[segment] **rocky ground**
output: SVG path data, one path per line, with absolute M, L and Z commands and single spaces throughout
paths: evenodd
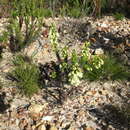
M 60 84 L 52 84 L 52 87 L 44 88 L 39 93 L 35 95 L 30 99 L 18 93 L 17 87 L 15 86 L 15 82 L 13 82 L 7 78 L 7 73 L 14 67 L 11 61 L 14 55 L 8 49 L 4 49 L 2 54 L 3 58 L 0 64 L 0 80 L 2 83 L 2 88 L 0 91 L 0 130 L 49 130 L 47 129 L 56 130 L 130 130 L 130 81 L 99 81 L 95 82 L 83 81 L 78 87 Z M 120 58 L 121 62 L 128 66 L 130 65 L 130 20 L 126 19 L 117 21 L 111 16 L 106 16 L 100 19 L 94 19 L 89 17 L 77 19 L 69 18 L 53 18 L 45 19 L 43 30 L 40 38 L 24 50 L 23 49 L 23 53 L 34 57 L 34 62 L 44 64 L 53 60 L 55 61 L 56 59 L 53 52 L 52 53 L 50 42 L 48 38 L 48 34 L 49 28 L 52 22 L 56 23 L 58 31 L 60 35 L 59 42 L 61 46 L 68 45 L 71 49 L 75 49 L 80 52 L 79 48 L 85 41 L 89 41 L 92 43 L 91 48 L 93 51 L 93 53 L 99 53 L 108 51 Z M 1 23 L 1 28 L 3 27 Z

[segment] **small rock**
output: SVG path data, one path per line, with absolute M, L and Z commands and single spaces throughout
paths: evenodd
M 92 127 L 88 127 L 83 130 L 94 130 L 94 128 Z
M 114 129 L 112 125 L 109 125 L 108 128 L 112 130 Z
M 112 84 L 112 82 L 110 81 L 106 82 L 105 82 L 103 86 L 104 86 L 104 89 L 109 90 L 111 90 L 111 87 L 110 87 Z
M 46 128 L 44 124 L 39 125 L 36 129 L 39 130 L 46 130 Z
M 44 110 L 42 109 L 46 107 L 44 105 L 34 104 L 30 106 L 29 109 L 29 113 L 32 119 L 36 120 L 40 117 L 42 116 L 42 112 L 40 111 Z
M 70 122 L 67 122 L 62 124 L 62 128 L 67 129 L 70 127 Z
M 16 108 L 20 107 L 18 106 L 22 106 L 29 103 L 23 99 L 20 99 L 16 98 L 12 100 L 14 101 L 11 103 L 11 109 Z
M 50 130 L 58 130 L 56 126 L 51 126 Z
M 102 22 L 101 27 L 107 28 L 109 26 L 107 24 L 103 23 Z
M 73 126 L 72 126 L 67 130 L 75 130 L 77 129 Z
M 121 56 L 121 60 L 126 64 L 128 60 L 128 57 L 124 54 L 122 55 Z
M 106 44 L 111 40 L 109 39 L 104 37 L 103 39 L 104 39 Z
M 34 104 L 30 106 L 29 109 L 30 113 L 38 113 L 42 111 L 45 106 L 44 105 Z
M 67 34 L 67 30 L 62 31 L 65 33 L 63 34 Z
M 50 121 L 51 122 L 52 121 L 54 117 L 52 116 L 46 116 L 41 119 L 44 121 Z
M 19 125 L 18 125 L 20 129 L 24 129 L 28 124 L 28 123 L 26 119 L 22 119 L 19 123 Z

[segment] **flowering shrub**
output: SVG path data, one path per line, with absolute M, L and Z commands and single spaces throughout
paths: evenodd
M 73 64 L 71 70 L 68 75 L 69 79 L 68 80 L 71 85 L 78 86 L 80 84 L 82 77 L 83 79 L 83 74 L 82 70 L 79 66 L 78 63 L 74 65 Z
M 52 24 L 50 30 L 49 35 L 50 41 L 52 45 L 54 51 L 57 52 L 58 50 L 58 37 L 59 35 L 54 24 Z
M 83 73 L 79 63 L 79 58 L 75 50 L 73 50 L 70 61 L 71 63 L 70 67 L 70 71 L 68 75 L 69 80 L 68 80 L 71 85 L 75 85 L 75 86 L 79 85 L 83 76 Z
M 91 57 L 90 48 L 89 50 L 90 43 L 89 42 L 85 42 L 82 48 L 80 60 L 80 63 L 83 69 L 88 70 L 92 70 L 92 69 L 89 64 L 89 62 Z
M 85 78 L 92 80 L 98 79 L 100 76 L 98 75 L 102 72 L 99 71 L 102 71 L 102 67 L 104 63 L 103 57 L 102 56 L 92 55 L 91 52 L 90 47 L 89 49 L 90 43 L 88 42 L 86 42 L 83 46 L 81 53 L 80 63 L 83 70 L 84 78 L 87 79 Z
M 53 24 L 50 30 L 50 40 L 54 51 L 55 51 L 57 58 L 59 62 L 59 67 L 61 75 L 62 76 L 66 76 L 62 78 L 62 79 L 66 77 L 66 81 L 68 82 L 72 85 L 77 86 L 80 84 L 81 80 L 81 79 L 85 79 L 94 80 L 107 78 L 116 79 L 117 76 L 119 78 L 123 76 L 118 76 L 121 74 L 125 76 L 125 78 L 128 74 L 122 72 L 126 69 L 124 69 L 121 64 L 118 64 L 117 61 L 112 58 L 109 58 L 109 56 L 102 54 L 104 55 L 95 55 L 91 54 L 90 44 L 89 42 L 85 42 L 83 46 L 80 54 L 77 54 L 75 50 L 73 50 L 71 55 L 70 55 L 68 50 L 69 50 L 67 46 L 63 48 L 59 47 L 58 40 L 58 36 L 59 36 L 54 25 Z M 53 77 L 56 77 L 56 74 L 58 73 L 53 73 Z
M 81 80 L 83 74 L 82 73 L 80 66 L 78 63 L 78 57 L 75 51 L 73 51 L 70 59 L 68 59 L 69 55 L 68 51 L 68 47 L 66 45 L 65 47 L 60 49 L 58 45 L 58 39 L 57 41 L 58 35 L 58 33 L 57 32 L 54 24 L 52 24 L 49 35 L 50 39 L 53 49 L 58 57 L 59 65 L 60 72 L 62 73 L 62 76 L 67 75 L 65 76 L 68 82 L 73 85 L 79 85 L 80 81 L 80 78 Z M 55 75 L 54 77 L 56 77 Z

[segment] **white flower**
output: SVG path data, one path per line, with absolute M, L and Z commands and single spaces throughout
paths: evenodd
M 77 72 L 77 76 L 80 78 L 84 77 L 83 76 L 83 74 L 80 70 L 80 72 Z
M 76 73 L 75 71 L 71 71 L 68 76 L 69 76 L 69 80 L 70 84 L 76 86 L 80 84 L 80 80 L 83 76 L 83 74 L 80 68 L 78 68 L 78 70 L 76 67 L 77 71 L 76 69 Z
M 97 69 L 101 68 L 104 63 L 103 59 L 98 56 L 94 56 L 93 59 L 93 63 L 92 63 L 96 69 Z

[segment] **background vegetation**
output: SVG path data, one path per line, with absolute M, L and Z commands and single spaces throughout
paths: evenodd
M 42 5 L 45 18 L 46 17 L 51 16 L 64 15 L 76 17 L 87 15 L 92 15 L 96 17 L 102 15 L 100 14 L 109 13 L 113 13 L 117 12 L 120 13 L 124 13 L 124 15 L 129 16 L 130 1 L 128 0 L 93 0 L 64 0 L 66 1 L 60 0 L 42 0 Z M 1 0 L 0 3 L 0 17 L 6 17 L 10 15 L 10 10 L 12 7 L 13 0 Z M 23 0 L 25 2 L 29 0 Z M 31 1 L 28 2 L 32 3 L 32 0 Z M 37 2 L 40 3 L 41 0 Z M 34 1 L 36 0 L 33 0 Z

